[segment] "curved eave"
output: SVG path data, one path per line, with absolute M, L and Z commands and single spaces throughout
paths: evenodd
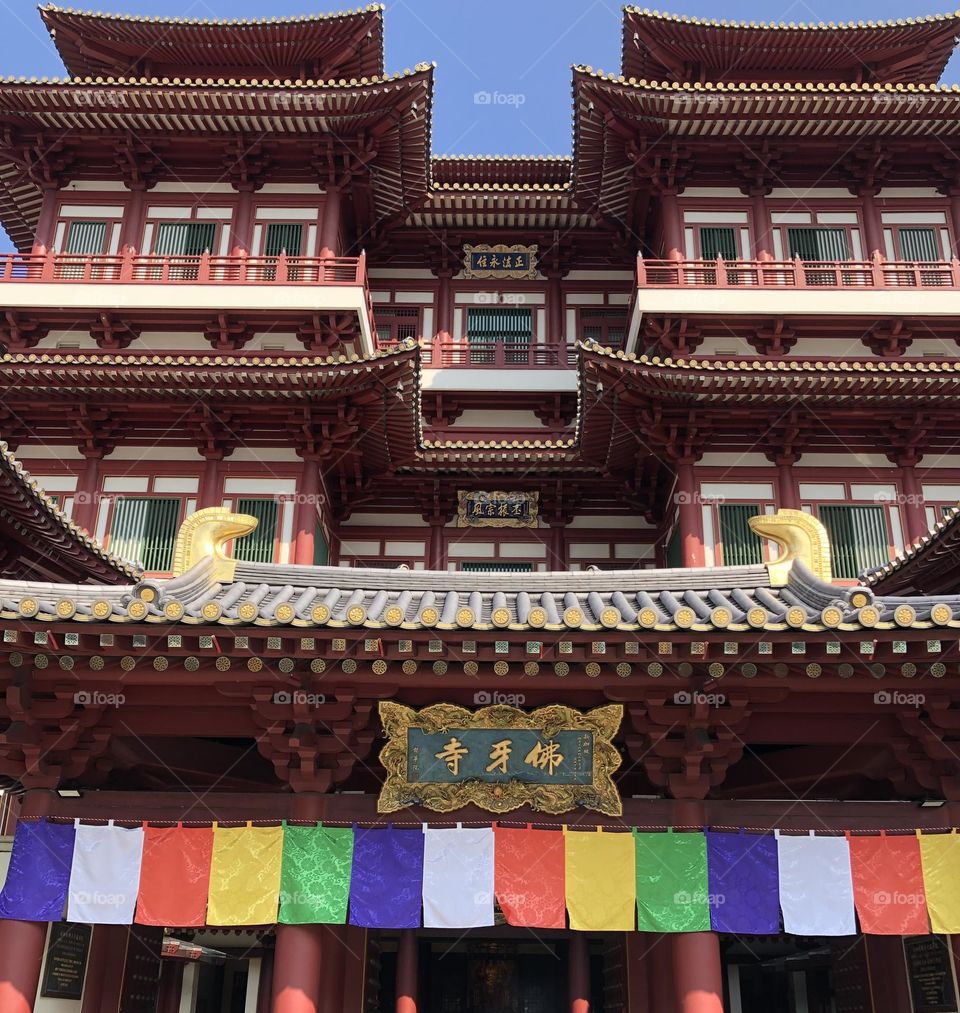
M 939 78 L 954 48 L 959 25 L 956 13 L 883 21 L 811 24 L 721 21 L 673 15 L 627 6 L 624 10 L 621 69 L 625 75 L 639 77 L 672 77 L 682 66 L 701 64 L 725 79 L 766 72 L 782 78 L 801 68 L 822 79 L 845 74 L 857 79 L 868 72 L 883 80 L 910 82 L 933 82 Z
M 960 591 L 960 567 L 956 564 L 960 547 L 960 506 L 954 508 L 927 533 L 909 546 L 893 560 L 868 572 L 863 581 L 878 593 L 888 595 L 920 590 L 928 594 L 951 594 Z
M 202 66 L 257 63 L 273 69 L 296 67 L 306 61 L 327 61 L 330 68 L 347 77 L 383 73 L 383 5 L 375 4 L 353 11 L 286 18 L 238 19 L 167 18 L 82 12 L 51 5 L 40 7 L 40 14 L 67 69 L 75 75 L 124 74 L 137 58 L 187 70 Z

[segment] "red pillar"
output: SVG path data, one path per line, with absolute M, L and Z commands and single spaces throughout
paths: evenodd
M 866 245 L 866 258 L 871 259 L 877 254 L 885 258 L 885 250 L 881 217 L 875 202 L 877 188 L 861 187 L 858 192 L 861 201 Z
M 547 325 L 547 334 L 542 337 L 541 343 L 553 346 L 559 346 L 563 344 L 564 323 L 563 318 L 563 304 L 561 282 L 561 275 L 559 271 L 548 271 L 547 311 L 546 315 Z
M 683 229 L 676 190 L 672 189 L 665 189 L 660 196 L 662 223 L 663 241 L 667 259 L 681 260 L 685 258 L 684 249 Z
M 400 932 L 397 957 L 396 988 L 396 1013 L 418 1013 L 418 947 L 416 930 L 407 929 Z
M 703 567 L 705 559 L 704 555 L 701 504 L 697 490 L 693 458 L 681 458 L 677 463 L 676 499 L 678 506 L 678 524 L 680 535 L 683 563 L 684 567 Z
M 927 533 L 929 527 L 927 521 L 921 484 L 918 480 L 914 460 L 907 463 L 902 463 L 900 468 L 901 476 L 901 488 L 903 512 L 908 542 L 913 542 Z
M 445 522 L 442 517 L 431 516 L 427 518 L 430 525 L 427 566 L 428 570 L 444 570 L 444 538 L 443 534 Z
M 144 202 L 145 190 L 143 184 L 131 187 L 122 222 L 119 249 L 121 253 L 135 254 L 139 249 L 143 234 L 144 220 Z
M 74 499 L 73 520 L 80 527 L 92 533 L 95 527 L 99 503 L 100 483 L 100 469 L 103 453 L 102 448 L 83 448 L 82 451 L 86 459 L 84 470 L 80 477 Z
M 43 192 L 41 208 L 37 223 L 31 254 L 38 255 L 44 254 L 53 248 L 59 200 L 58 192 L 53 189 L 45 189 Z
M 570 936 L 568 958 L 569 1005 L 570 1013 L 590 1013 L 590 977 L 588 941 L 586 935 L 580 932 L 572 932 Z
M 238 196 L 231 229 L 231 255 L 238 256 L 251 251 L 253 235 L 253 191 L 251 186 L 238 187 Z M 296 255 L 300 251 L 287 251 L 292 255 Z
M 450 343 L 452 331 L 451 319 L 452 315 L 451 284 L 452 271 L 448 268 L 444 268 L 437 271 L 438 282 L 436 341 L 440 343 Z
M 303 458 L 303 467 L 301 479 L 297 492 L 294 563 L 301 565 L 310 565 L 314 564 L 316 530 L 320 484 L 319 469 L 319 460 L 316 455 L 304 453 Z
M 262 954 L 256 1009 L 256 1013 L 270 1013 L 272 990 L 274 955 L 272 951 L 267 950 Z
M 675 1007 L 674 995 L 675 991 L 670 937 L 666 936 L 655 937 L 651 934 L 648 938 L 653 940 L 648 958 L 648 979 L 649 1013 L 674 1013 Z
M 765 198 L 765 192 L 755 190 L 750 193 L 752 208 L 754 248 L 751 259 L 760 260 L 772 259 L 772 254 L 770 238 L 770 230 L 771 224 Z
M 273 1013 L 321 1013 L 323 1007 L 321 1003 L 322 990 L 321 975 L 324 966 L 324 925 L 277 925 L 275 952 L 272 979 Z M 292 817 L 297 820 L 320 820 L 323 815 L 323 796 L 315 793 L 306 793 L 295 796 Z
M 550 538 L 549 547 L 550 557 L 548 561 L 548 570 L 556 571 L 565 570 L 567 566 L 566 555 L 565 530 L 566 526 L 564 521 L 550 523 Z
M 201 483 L 197 506 L 198 510 L 210 507 L 219 506 L 222 500 L 222 495 L 220 469 L 220 463 L 223 457 L 222 451 L 208 451 L 204 453 L 205 461 L 204 473 Z
M 115 925 L 99 925 L 94 927 L 92 937 L 84 986 L 81 1013 L 105 1013 L 118 1007 L 120 984 L 123 977 L 130 930 L 127 926 Z M 172 1007 L 173 1013 L 179 1009 L 179 985 L 177 986 L 177 1007 Z M 160 1006 L 157 1013 L 167 1013 L 165 1007 Z M 182 980 L 182 965 L 179 976 Z
M 321 244 L 320 257 L 325 258 L 335 257 L 339 255 L 339 243 L 341 196 L 340 188 L 331 185 L 326 191 L 321 230 Z
M 874 1010 L 911 1010 L 912 1004 L 901 936 L 890 936 L 864 935 L 863 939 L 865 943 Z
M 723 1013 L 723 975 L 718 936 L 715 932 L 676 933 L 672 938 L 672 959 L 675 991 L 676 1013 Z M 704 820 L 703 802 L 696 800 L 683 800 L 675 803 L 674 822 L 677 827 L 702 827 Z
M 344 989 L 346 954 L 345 926 L 328 926 L 325 936 L 324 965 L 322 987 L 322 1005 L 323 1013 L 344 1013 Z
M 799 490 L 792 468 L 797 459 L 794 455 L 779 455 L 776 459 L 777 471 L 777 484 L 778 504 L 780 508 L 797 510 L 801 509 Z

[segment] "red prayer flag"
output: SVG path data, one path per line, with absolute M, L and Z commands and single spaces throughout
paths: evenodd
M 213 845 L 213 831 L 212 827 L 188 828 L 179 826 L 168 828 L 145 827 L 139 891 L 135 921 L 144 925 L 179 927 L 204 926 L 206 918 L 206 909 Z
M 862 932 L 869 934 L 896 935 L 919 935 L 929 933 L 929 926 L 919 844 L 915 835 L 888 837 L 882 833 L 878 836 L 849 836 L 850 854 L 855 904 Z
M 557 831 L 495 827 L 495 895 L 508 923 L 517 926 L 544 928 L 565 928 L 565 858 L 564 835 Z

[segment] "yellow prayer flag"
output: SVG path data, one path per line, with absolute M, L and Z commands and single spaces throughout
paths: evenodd
M 566 881 L 566 902 L 571 929 L 586 931 L 633 931 L 635 924 L 636 874 L 633 835 L 628 833 L 582 832 L 572 830 L 565 833 Z
M 209 885 L 207 925 L 233 926 L 271 924 L 277 921 L 283 846 L 283 827 L 248 827 L 226 828 L 215 826 L 212 861 Z
M 926 902 L 933 933 L 942 934 L 960 933 L 960 877 L 956 874 L 960 865 L 960 835 L 953 832 L 945 834 L 918 834 L 919 840 Z

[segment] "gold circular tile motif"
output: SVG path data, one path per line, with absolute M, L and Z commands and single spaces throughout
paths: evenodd
M 438 660 L 433 663 L 432 668 L 434 674 L 440 676 L 447 674 L 448 668 L 448 663 L 443 660 Z
M 360 625 L 364 623 L 367 616 L 366 609 L 360 605 L 354 605 L 347 610 L 346 617 L 349 622 L 354 625 Z
M 747 613 L 747 620 L 749 625 L 755 628 L 762 628 L 768 623 L 768 612 L 762 607 L 757 606 L 750 609 Z
M 71 599 L 63 598 L 57 602 L 55 609 L 57 616 L 62 619 L 67 619 L 72 617 L 76 612 L 76 605 Z
M 652 662 L 647 664 L 647 674 L 654 678 L 658 678 L 662 676 L 664 671 L 662 663 L 657 662 Z
M 537 662 L 529 661 L 524 664 L 524 674 L 527 676 L 537 676 L 539 673 L 539 665 Z
M 322 674 L 326 669 L 327 664 L 325 660 L 320 658 L 311 659 L 310 666 L 311 672 L 315 674 Z
M 218 671 L 225 672 L 231 668 L 231 659 L 223 656 L 216 657 L 215 666 Z
M 860 609 L 870 603 L 871 599 L 870 595 L 868 593 L 861 591 L 854 591 L 850 597 L 850 601 L 853 606 Z
M 404 674 L 409 675 L 414 675 L 416 672 L 418 667 L 417 662 L 411 659 L 408 659 L 403 662 L 401 667 Z
M 510 613 L 508 609 L 504 607 L 500 607 L 492 611 L 491 620 L 494 625 L 501 628 L 509 625 L 510 619 Z
M 213 601 L 209 601 L 201 607 L 201 614 L 202 618 L 208 621 L 217 621 L 222 615 L 222 608 L 218 602 Z
M 570 628 L 579 628 L 583 622 L 583 613 L 581 609 L 577 607 L 570 607 L 565 610 L 563 616 L 563 621 L 566 626 Z
M 255 673 L 262 671 L 264 667 L 264 663 L 262 659 L 257 657 L 251 657 L 246 661 L 246 666 L 249 671 Z
M 785 617 L 787 625 L 793 628 L 799 628 L 803 626 L 807 619 L 806 613 L 804 609 L 798 606 L 793 606 L 787 610 Z
M 554 671 L 556 676 L 563 678 L 569 675 L 570 667 L 567 662 L 556 662 L 554 665 Z
M 935 662 L 930 667 L 930 673 L 933 678 L 943 678 L 946 674 L 946 665 L 942 662 Z
M 858 620 L 863 627 L 873 627 L 879 622 L 880 616 L 879 609 L 872 605 L 868 605 L 861 608 L 858 613 Z
M 500 677 L 506 676 L 509 673 L 510 669 L 509 663 L 503 660 L 499 660 L 494 663 L 493 669 L 495 674 Z
M 708 667 L 708 674 L 713 679 L 719 679 L 723 677 L 725 673 L 725 668 L 723 664 L 718 662 L 713 662 Z
M 295 616 L 295 610 L 289 603 L 281 603 L 274 611 L 274 617 L 278 622 L 285 623 L 292 621 Z
M 382 675 L 386 674 L 388 666 L 386 661 L 383 659 L 375 659 L 371 666 L 373 673 L 377 675 Z
M 186 671 L 195 672 L 199 669 L 200 665 L 199 659 L 197 657 L 189 656 L 184 659 L 184 667 Z
M 358 666 L 357 661 L 351 658 L 346 658 L 341 663 L 341 668 L 344 673 L 349 674 L 354 674 L 357 670 Z
M 475 616 L 473 610 L 467 607 L 462 607 L 457 610 L 456 617 L 457 624 L 462 627 L 471 627 L 475 621 Z
M 530 626 L 535 628 L 539 628 L 545 625 L 547 616 L 545 610 L 541 607 L 537 606 L 530 609 L 527 621 Z
M 732 618 L 730 610 L 722 606 L 714 609 L 711 614 L 710 618 L 712 625 L 718 628 L 724 628 L 730 625 Z
M 595 662 L 588 662 L 585 667 L 585 674 L 590 678 L 597 678 L 601 673 L 601 666 Z
M 930 615 L 933 622 L 938 625 L 946 625 L 953 619 L 953 611 L 950 605 L 943 603 L 937 603 L 932 607 Z
M 278 668 L 281 673 L 286 674 L 292 673 L 295 667 L 295 661 L 290 658 L 282 658 L 278 663 Z
M 843 613 L 839 607 L 832 605 L 828 605 L 821 611 L 821 621 L 823 625 L 829 628 L 834 628 L 840 625 L 843 619 Z
M 822 674 L 822 666 L 818 663 L 808 663 L 805 670 L 808 677 L 814 679 L 819 678 Z
M 135 667 L 136 661 L 132 656 L 123 656 L 120 661 L 121 669 L 126 672 L 132 671 Z
M 157 597 L 157 593 L 155 589 L 149 586 L 141 587 L 138 593 L 138 597 L 142 600 L 148 603 L 153 603 Z
M 391 626 L 399 626 L 404 620 L 404 611 L 398 606 L 394 605 L 386 608 L 384 615 L 384 621 Z
M 632 674 L 632 667 L 629 663 L 621 662 L 616 667 L 616 672 L 619 677 L 626 678 Z
M 93 603 L 91 611 L 95 619 L 104 619 L 110 616 L 113 610 L 111 603 L 103 599 L 98 599 Z
M 105 666 L 104 658 L 100 656 L 94 656 L 90 658 L 89 664 L 91 669 L 95 671 L 102 671 Z
M 184 613 L 184 607 L 179 601 L 169 601 L 164 608 L 164 614 L 166 618 L 175 621 L 181 619 Z
M 147 613 L 147 605 L 141 600 L 137 599 L 130 602 L 127 608 L 128 614 L 132 619 L 137 620 L 143 619 Z
M 621 621 L 622 617 L 620 611 L 614 605 L 603 609 L 600 618 L 601 625 L 607 628 L 615 628 Z
M 67 671 L 73 670 L 74 666 L 74 658 L 70 656 L 63 656 L 58 659 L 58 664 L 61 669 Z
M 905 662 L 901 667 L 901 675 L 905 678 L 914 678 L 917 673 L 917 668 L 915 664 L 910 662 Z
M 468 661 L 464 663 L 464 673 L 468 676 L 476 676 L 479 671 L 479 664 L 475 661 Z
M 38 669 L 46 669 L 49 665 L 49 659 L 46 655 L 38 654 L 33 658 L 33 665 Z
M 162 656 L 154 657 L 153 664 L 154 669 L 159 672 L 166 671 L 169 666 L 169 662 L 167 658 Z
M 428 607 L 423 609 L 420 616 L 421 623 L 426 626 L 435 626 L 439 619 L 439 614 L 436 608 L 432 607 Z
M 653 609 L 648 607 L 641 610 L 638 615 L 638 624 L 646 628 L 651 628 L 657 624 L 657 612 Z
M 251 602 L 245 602 L 238 607 L 238 616 L 242 621 L 249 622 L 257 618 L 258 611 L 257 606 Z
M 686 605 L 677 610 L 674 616 L 674 624 L 680 628 L 686 629 L 692 626 L 696 618 L 694 611 Z
M 916 611 L 912 606 L 906 605 L 899 605 L 894 612 L 894 619 L 897 624 L 904 627 L 912 626 L 916 620 Z

